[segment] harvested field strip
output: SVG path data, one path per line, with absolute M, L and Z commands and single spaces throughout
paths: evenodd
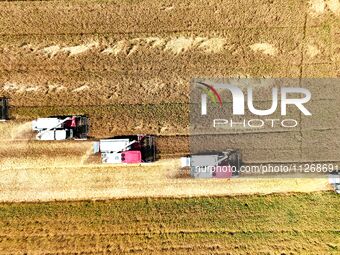
M 13 42 L 17 42 L 17 40 L 22 38 L 30 40 L 39 40 L 42 38 L 47 38 L 47 42 L 49 42 L 51 38 L 54 38 L 56 42 L 59 38 L 61 40 L 65 38 L 76 38 L 83 39 L 88 37 L 90 38 L 94 38 L 98 35 L 105 37 L 114 36 L 118 38 L 134 38 L 135 35 L 140 37 L 147 36 L 151 37 L 156 35 L 163 36 L 179 36 L 185 34 L 198 35 L 202 33 L 210 35 L 226 34 L 231 31 L 234 32 L 238 32 L 240 28 L 251 31 L 259 29 L 261 27 L 248 25 L 248 26 L 237 27 L 233 26 L 229 27 L 210 29 L 205 28 L 191 29 L 172 30 L 160 31 L 138 31 L 128 32 L 130 31 L 122 32 L 84 33 L 51 33 L 45 32 L 47 33 L 6 34 L 0 34 L 0 38 L 4 39 L 0 43 L 1 44 L 8 43 L 12 41 Z M 302 23 L 302 25 L 297 24 L 297 25 L 286 26 L 282 25 L 272 26 L 265 27 L 267 31 L 278 29 L 290 29 L 299 31 L 303 31 L 305 27 Z M 307 28 L 326 28 L 321 24 L 313 24 Z M 326 26 L 333 25 L 326 22 Z M 107 38 L 101 38 L 104 42 Z
M 241 150 L 244 163 L 263 163 L 296 162 L 339 162 L 340 152 L 337 147 L 337 142 L 332 138 L 339 137 L 340 129 L 319 128 L 311 129 L 306 128 L 302 131 L 298 130 L 282 131 L 274 131 L 269 129 L 240 132 L 236 130 L 231 130 L 222 135 L 210 135 L 208 142 L 202 143 L 204 147 L 194 145 L 195 150 L 200 149 L 204 150 L 212 146 L 216 149 L 232 148 Z M 188 134 L 188 122 L 180 112 L 184 109 L 167 107 L 173 111 L 157 109 L 158 106 L 150 106 L 146 108 L 150 111 L 150 121 L 146 121 L 142 109 L 139 113 L 138 107 L 132 108 L 125 106 L 111 108 L 107 107 L 106 112 L 99 108 L 91 108 L 90 121 L 90 128 L 92 139 L 107 138 L 116 135 L 140 133 L 146 133 L 158 135 L 156 140 L 158 155 L 162 158 L 184 155 L 190 153 L 190 140 Z M 47 142 L 31 141 L 34 137 L 30 122 L 26 119 L 33 111 L 27 111 L 27 117 L 23 112 L 21 116 L 25 118 L 28 122 L 14 122 L 0 123 L 0 138 L 2 142 L 0 148 L 1 162 L 18 162 L 14 165 L 22 164 L 26 160 L 31 161 L 40 157 L 50 157 L 56 162 L 65 155 L 63 162 L 68 159 L 81 161 L 81 158 L 86 157 L 87 149 L 91 147 L 91 141 L 83 142 L 76 141 L 62 142 Z M 63 109 L 55 108 L 56 111 L 35 116 L 46 116 L 58 114 L 79 114 L 83 111 L 67 111 L 72 108 L 67 107 Z M 191 146 L 205 137 L 201 135 L 192 136 Z M 276 141 L 269 144 L 268 141 Z
M 98 202 L 56 202 L 52 203 L 0 204 L 0 227 L 2 231 L 0 238 L 0 254 L 47 252 L 53 254 L 57 252 L 85 252 L 113 254 L 133 253 L 146 254 L 177 254 L 181 253 L 192 254 L 201 254 L 209 252 L 216 254 L 230 252 L 237 255 L 246 252 L 254 254 L 278 252 L 283 253 L 303 253 L 307 250 L 312 251 L 316 254 L 337 253 L 340 247 L 338 212 L 340 210 L 337 194 L 324 192 L 322 193 L 231 197 L 172 199 L 140 199 L 118 200 Z
M 0 21 L 0 28 L 1 34 L 49 34 L 53 33 L 62 34 L 79 33 L 80 28 L 84 34 L 93 33 L 104 33 L 113 32 L 128 33 L 136 31 L 150 32 L 213 29 L 222 29 L 226 27 L 247 27 L 296 26 L 302 26 L 309 4 L 305 1 L 285 1 L 284 5 L 281 1 L 270 3 L 259 1 L 252 2 L 212 1 L 208 4 L 203 4 L 199 2 L 185 1 L 177 1 L 169 3 L 168 1 L 129 1 L 125 2 L 103 1 L 75 1 L 66 5 L 64 1 L 38 2 L 12 1 L 14 2 L 1 2 L 1 8 L 8 10 L 2 14 Z M 29 22 L 23 17 L 30 17 Z
M 185 31 L 169 33 L 141 33 L 120 35 L 114 34 L 103 35 L 100 38 L 97 34 L 83 36 L 77 35 L 53 35 L 43 36 L 39 35 L 21 36 L 0 36 L 3 39 L 0 46 L 7 49 L 6 54 L 10 55 L 17 54 L 20 59 L 27 59 L 34 58 L 49 59 L 71 57 L 77 56 L 81 54 L 94 54 L 97 58 L 107 56 L 115 57 L 116 56 L 125 57 L 133 55 L 139 59 L 142 56 L 134 53 L 141 52 L 148 54 L 161 53 L 178 56 L 190 53 L 201 54 L 206 53 L 219 54 L 230 54 L 230 50 L 234 50 L 238 47 L 243 47 L 245 51 L 249 53 L 258 51 L 266 55 L 276 56 L 280 52 L 268 52 L 269 48 L 276 49 L 276 45 L 280 45 L 280 49 L 285 49 L 285 54 L 290 55 L 294 55 L 299 58 L 299 53 L 301 49 L 301 44 L 297 48 L 292 45 L 294 43 L 302 44 L 301 37 L 302 29 L 286 27 L 288 28 L 270 28 L 269 31 L 259 33 L 258 29 L 244 28 L 241 33 L 238 28 L 233 28 L 215 31 L 209 31 L 187 32 Z M 289 34 L 293 38 L 285 38 L 282 34 Z M 283 61 L 287 63 L 287 59 L 282 59 L 278 58 L 278 61 Z M 28 53 L 23 57 L 20 53 Z M 239 36 L 242 36 L 244 40 L 240 40 Z M 281 35 L 276 34 L 281 31 Z M 272 43 L 263 43 L 268 41 Z
M 135 71 L 131 72 L 127 70 L 125 74 L 117 74 L 107 71 L 99 72 L 73 71 L 39 72 L 0 72 L 0 95 L 11 97 L 10 105 L 19 106 L 30 106 L 34 107 L 39 106 L 43 107 L 47 106 L 88 105 L 140 104 L 173 104 L 189 102 L 189 89 L 190 80 L 194 77 L 205 75 L 221 77 L 229 77 L 234 75 L 241 70 L 236 67 L 232 67 L 233 71 L 239 69 L 235 74 L 229 73 L 230 69 L 222 65 L 220 70 L 216 74 L 216 69 L 212 70 L 207 70 L 207 66 L 199 65 L 204 71 L 197 70 L 190 73 L 184 69 L 180 71 L 171 69 L 164 70 L 155 76 L 151 70 L 155 71 L 153 68 L 145 73 L 142 70 L 139 74 Z M 325 86 L 308 85 L 304 84 L 311 92 L 313 96 L 313 101 L 309 103 L 315 108 L 314 111 L 321 108 L 320 103 L 334 104 L 339 98 L 339 87 L 333 85 Z M 271 100 L 271 86 L 256 86 L 254 88 L 256 102 Z M 274 67 L 283 70 L 291 70 L 288 66 L 282 67 L 279 65 Z M 227 102 L 231 101 L 231 97 L 222 97 Z M 182 66 L 182 64 L 176 64 L 176 66 Z M 330 100 L 322 102 L 319 100 Z M 258 69 L 254 68 L 258 71 L 262 68 Z
M 107 128 L 105 123 L 101 124 L 105 119 L 108 123 L 109 119 L 116 125 L 123 125 L 122 120 L 136 125 L 130 128 L 141 129 L 146 125 L 150 128 L 161 127 L 160 134 L 165 135 L 169 135 L 172 133 L 167 130 L 166 126 L 178 127 L 178 132 L 173 132 L 180 134 L 189 132 L 190 116 L 190 110 L 193 112 L 200 109 L 200 105 L 192 105 L 185 103 L 161 103 L 159 104 L 124 104 L 73 106 L 10 106 L 10 113 L 13 119 L 20 122 L 32 120 L 39 117 L 44 117 L 60 115 L 85 114 L 91 119 L 90 126 L 95 125 L 90 131 L 99 132 L 103 128 Z M 336 109 L 338 103 L 336 99 L 322 100 L 315 99 L 308 108 L 313 110 L 313 114 L 318 115 L 318 118 L 312 118 L 304 117 L 300 118 L 299 113 L 296 109 L 290 108 L 292 110 L 290 114 L 290 118 L 300 119 L 301 123 L 298 123 L 297 127 L 288 129 L 283 127 L 281 121 L 283 119 L 278 112 L 270 118 L 278 119 L 272 123 L 265 118 L 267 117 L 256 116 L 248 112 L 241 118 L 238 116 L 233 116 L 226 114 L 225 119 L 230 120 L 238 121 L 246 120 L 245 125 L 248 127 L 247 121 L 251 119 L 259 119 L 263 120 L 263 128 L 243 128 L 243 125 L 226 125 L 225 130 L 221 129 L 219 133 L 257 133 L 266 132 L 270 133 L 274 132 L 278 133 L 283 132 L 294 132 L 299 130 L 308 131 L 337 130 L 340 124 L 339 113 Z M 228 109 L 232 109 L 232 103 L 224 103 L 224 107 Z M 264 105 L 269 101 L 264 102 L 259 101 L 255 104 Z M 205 133 L 203 128 L 201 133 L 198 129 L 195 134 Z M 155 123 L 154 127 L 149 123 Z M 324 110 L 329 112 L 322 112 Z
M 82 164 L 79 157 L 70 156 L 62 158 L 58 157 L 44 158 L 28 158 L 24 161 L 15 159 L 7 164 L 3 164 L 0 173 L 0 202 L 16 202 L 66 200 L 101 199 L 136 197 L 174 197 L 255 194 L 262 194 L 292 192 L 308 192 L 323 191 L 332 189 L 326 176 L 298 178 L 271 178 L 266 175 L 253 178 L 217 179 L 196 179 L 190 178 L 187 171 L 180 170 L 180 159 L 174 159 L 160 160 L 152 164 L 136 164 L 130 165 L 122 164 L 114 165 L 100 164 L 100 158 L 95 162 Z

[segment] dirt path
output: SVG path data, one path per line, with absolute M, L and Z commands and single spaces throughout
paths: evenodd
M 69 200 L 100 199 L 106 199 L 132 197 L 180 197 L 253 194 L 257 193 L 264 194 L 283 192 L 310 192 L 330 189 L 327 179 L 318 178 L 314 179 L 308 178 L 297 179 L 293 178 L 277 179 L 225 179 L 221 180 L 213 179 L 205 180 L 201 179 L 179 178 L 179 171 L 180 163 L 178 159 L 161 160 L 153 164 L 109 166 L 103 165 L 77 165 L 73 164 L 53 167 L 15 168 L 0 169 L 0 202 L 38 201 Z

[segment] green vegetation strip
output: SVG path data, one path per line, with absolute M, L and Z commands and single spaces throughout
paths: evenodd
M 340 209 L 339 196 L 331 192 L 320 193 L 255 196 L 224 197 L 173 199 L 131 199 L 104 201 L 61 202 L 48 203 L 0 204 L 0 246 L 6 251 L 10 251 L 9 243 L 30 241 L 27 247 L 29 251 L 37 251 L 43 248 L 39 244 L 42 238 L 46 237 L 45 244 L 50 247 L 54 241 L 53 236 L 56 240 L 67 237 L 70 246 L 83 240 L 82 246 L 85 250 L 95 247 L 90 243 L 86 244 L 85 240 L 96 237 L 98 242 L 96 249 L 102 251 L 135 252 L 136 244 L 140 252 L 144 253 L 166 251 L 174 254 L 183 249 L 191 252 L 216 250 L 222 252 L 226 251 L 283 252 L 305 252 L 309 250 L 322 254 L 326 252 L 340 252 L 340 226 L 339 215 Z

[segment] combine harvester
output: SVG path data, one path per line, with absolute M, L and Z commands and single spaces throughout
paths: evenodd
M 9 119 L 9 113 L 8 98 L 2 97 L 0 99 L 0 121 L 5 121 Z
M 154 162 L 156 159 L 156 151 L 155 140 L 154 136 L 148 135 L 135 135 L 131 136 L 125 136 L 115 137 L 111 139 L 103 139 L 99 141 L 94 143 L 94 153 L 100 153 L 101 157 L 102 163 L 133 163 Z
M 54 117 L 42 118 L 38 118 L 32 122 L 32 129 L 38 132 L 36 136 L 36 140 L 60 140 L 73 139 L 86 140 L 88 132 L 88 118 L 85 116 L 52 116 Z
M 229 178 L 239 176 L 239 171 L 242 163 L 241 158 L 241 153 L 237 150 L 226 150 L 228 151 L 206 152 L 191 155 L 187 157 L 182 157 L 181 162 L 182 168 L 189 167 L 191 177 L 196 178 Z
M 340 194 L 340 172 L 336 171 L 332 172 L 329 176 L 329 182 L 334 188 L 334 189 L 337 194 Z

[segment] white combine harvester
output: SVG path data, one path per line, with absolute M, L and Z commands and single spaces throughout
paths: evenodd
M 329 176 L 329 183 L 333 186 L 336 193 L 339 194 L 340 194 L 340 172 L 336 171 L 332 173 Z
M 182 168 L 190 167 L 190 177 L 197 178 L 229 178 L 233 177 L 238 176 L 241 164 L 241 153 L 237 150 L 228 150 L 226 151 L 204 152 L 196 154 L 181 158 L 181 164 Z
M 5 121 L 9 119 L 9 113 L 8 98 L 2 97 L 0 99 L 0 121 Z
M 85 116 L 52 116 L 54 117 L 42 118 L 38 118 L 32 122 L 32 129 L 38 132 L 36 136 L 36 140 L 55 140 L 78 139 L 87 139 L 88 129 L 88 118 Z
M 135 163 L 152 162 L 156 160 L 156 156 L 155 141 L 153 136 L 147 135 L 136 135 L 132 136 L 124 136 L 116 137 L 109 139 L 103 139 L 98 142 L 94 142 L 94 153 L 101 153 L 102 163 Z

